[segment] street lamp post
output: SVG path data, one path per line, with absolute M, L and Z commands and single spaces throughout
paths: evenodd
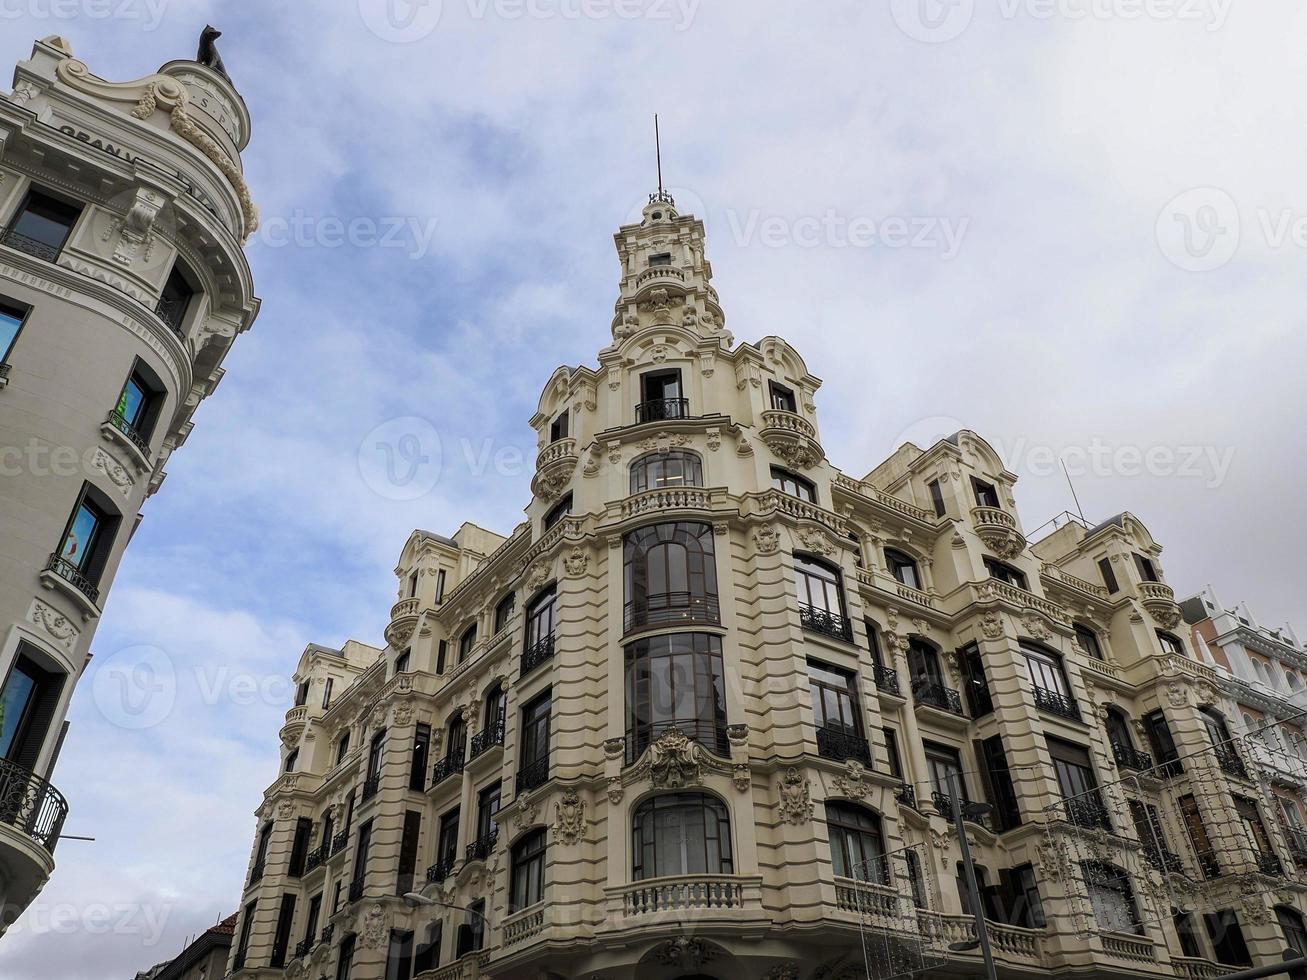
M 954 823 L 958 836 L 978 942 L 982 956 L 987 980 L 997 980 L 997 975 L 991 951 L 984 912 L 974 866 L 966 833 L 963 815 L 963 788 L 960 773 L 952 773 Z

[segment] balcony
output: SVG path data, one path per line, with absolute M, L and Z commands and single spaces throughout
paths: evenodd
M 1287 828 L 1285 831 L 1290 851 L 1295 862 L 1301 866 L 1307 866 L 1307 829 L 1293 828 Z
M 1222 771 L 1228 775 L 1245 780 L 1249 778 L 1246 767 L 1235 749 L 1230 746 L 1214 748 L 1218 763 Z
M 1082 796 L 1064 800 L 1064 806 L 1069 822 L 1079 827 L 1090 829 L 1112 830 L 1108 810 L 1095 790 L 1092 795 Z
M 319 941 L 319 945 L 325 945 L 330 943 L 334 932 L 334 925 L 329 923 L 322 928 Z
M 852 642 L 852 631 L 848 618 L 838 613 L 801 603 L 799 607 L 801 625 L 804 629 L 847 642 Z
M 0 233 L 0 241 L 9 247 L 48 262 L 55 262 L 59 256 L 60 248 L 20 233 L 11 229 L 2 229 Z
M 913 697 L 916 704 L 932 707 L 963 718 L 964 712 L 959 693 L 941 683 L 919 679 L 914 679 L 912 686 Z
M 504 946 L 516 945 L 542 933 L 548 925 L 545 905 L 537 904 L 512 914 L 504 920 L 502 929 Z
M 116 409 L 107 414 L 104 426 L 112 428 L 112 434 L 122 437 L 120 441 L 126 441 L 140 456 L 138 463 L 147 466 L 150 455 L 150 447 L 147 439 Z
M 1042 942 L 1045 932 L 997 922 L 986 917 L 986 928 L 994 957 L 1001 962 L 1025 963 L 1031 966 L 1039 966 L 1042 961 Z M 969 915 L 947 915 L 935 912 L 917 911 L 917 917 L 920 933 L 943 946 L 979 956 L 975 918 Z
M 379 790 L 380 782 L 380 773 L 379 772 L 368 775 L 364 781 L 362 789 L 362 801 L 366 802 L 376 795 Z
M 1017 527 L 1017 523 L 1013 515 L 999 508 L 983 506 L 972 508 L 971 515 L 977 534 L 988 549 L 1002 559 L 1011 559 L 1020 554 L 1025 548 L 1026 540 Z
M 532 492 L 543 499 L 552 499 L 560 493 L 569 481 L 579 461 L 577 446 L 577 441 L 573 438 L 562 438 L 547 445 L 538 453 L 536 464 L 536 473 L 532 481 Z
M 345 829 L 336 834 L 332 839 L 331 854 L 333 856 L 344 851 L 348 843 L 349 837 L 349 830 Z
M 43 571 L 56 577 L 69 585 L 94 606 L 98 603 L 99 595 L 98 589 L 78 568 L 55 553 L 50 555 L 46 565 Z
M 428 868 L 426 872 L 426 880 L 430 883 L 441 883 L 452 873 L 457 859 L 452 855 L 446 855 Z
M 963 820 L 983 827 L 990 828 L 990 814 L 989 809 L 986 805 L 972 802 L 964 799 L 961 803 Z M 951 821 L 955 819 L 954 808 L 954 796 L 937 791 L 931 793 L 933 805 L 937 813 Z
M 465 759 L 461 749 L 459 752 L 448 754 L 434 765 L 432 776 L 432 789 L 448 778 L 464 771 Z
M 389 623 L 386 628 L 385 635 L 387 642 L 392 646 L 398 647 L 404 645 L 408 640 L 416 624 L 420 606 L 420 601 L 416 596 L 398 600 L 391 609 Z
M 1172 629 L 1179 623 L 1181 616 L 1179 606 L 1175 601 L 1173 589 L 1164 583 L 1143 581 L 1139 583 L 1138 589 L 1142 605 L 1152 618 L 1164 629 Z
M 908 783 L 902 783 L 895 792 L 895 796 L 898 802 L 913 809 L 917 809 L 917 804 L 915 790 L 914 786 Z
M 900 688 L 897 672 L 894 668 L 887 668 L 876 664 L 873 668 L 873 675 L 878 691 L 891 695 L 901 697 Z
M 523 765 L 516 777 L 516 793 L 520 795 L 544 784 L 549 779 L 550 759 L 546 756 Z
M 522 655 L 521 667 L 519 676 L 524 677 L 539 666 L 552 658 L 555 651 L 555 640 L 552 633 L 525 648 Z
M 266 868 L 265 862 L 261 860 L 255 863 L 252 868 L 247 886 L 247 888 L 257 884 L 264 876 Z
M 1258 852 L 1256 859 L 1256 863 L 1258 870 L 1263 874 L 1276 877 L 1284 877 L 1284 868 L 1281 860 L 1276 854 L 1265 852 Z
M 687 398 L 668 398 L 641 402 L 636 407 L 636 423 L 641 424 L 651 422 L 685 419 L 690 417 Z
M 818 752 L 822 757 L 840 761 L 854 759 L 870 767 L 872 762 L 870 748 L 866 738 L 856 733 L 842 729 L 830 727 L 819 727 L 816 733 Z
M 676 730 L 721 758 L 730 758 L 729 740 L 725 725 L 711 720 L 687 719 L 672 719 L 637 726 L 626 733 L 625 740 L 625 764 L 630 765 L 639 759 L 650 745 L 672 730 Z
M 318 847 L 308 852 L 306 856 L 303 875 L 307 876 L 325 864 L 331 854 L 331 841 L 327 840 Z
M 775 409 L 762 412 L 759 437 L 777 457 L 790 466 L 806 469 L 821 461 L 824 456 L 824 451 L 818 440 L 815 427 L 800 415 L 784 410 Z
M 468 761 L 473 760 L 495 746 L 500 746 L 504 745 L 505 729 L 505 719 L 501 714 L 495 722 L 475 734 L 469 742 L 469 750 Z
M 1119 767 L 1138 772 L 1147 772 L 1153 768 L 1153 760 L 1151 755 L 1112 739 L 1111 745 L 1114 758 Z
M 154 310 L 157 316 L 179 336 L 183 336 L 183 321 L 190 301 L 190 297 L 169 297 L 165 296 L 160 298 Z
M 1075 701 L 1069 697 L 1058 692 L 1036 686 L 1033 690 L 1035 703 L 1040 710 L 1075 721 L 1081 721 L 1081 714 Z
M 1160 846 L 1149 842 L 1144 842 L 1143 854 L 1148 863 L 1155 869 L 1164 873 L 1183 873 L 1184 869 L 1183 861 L 1178 854 Z
M 353 903 L 360 901 L 363 896 L 365 881 L 364 877 L 360 876 L 350 881 L 348 888 L 348 902 Z
M 0 760 L 0 823 L 6 824 L 34 840 L 47 854 L 52 855 L 68 811 L 67 803 L 62 794 L 43 778 L 7 760 Z
M 623 915 L 637 916 L 686 910 L 738 909 L 746 904 L 746 883 L 736 876 L 716 875 L 690 875 L 686 876 L 649 879 L 624 886 L 620 889 Z
M 698 595 L 688 592 L 670 592 L 648 595 L 636 601 L 626 602 L 624 609 L 624 633 L 646 627 L 691 624 L 720 625 L 720 615 L 718 596 L 709 594 Z
M 465 853 L 466 861 L 486 861 L 493 852 L 498 836 L 498 829 L 496 825 L 476 840 L 467 845 Z
M 299 959 L 308 955 L 314 947 L 314 937 L 301 939 L 296 945 L 294 955 L 295 959 Z
M 858 879 L 837 876 L 834 880 L 836 896 L 836 907 L 842 911 L 857 913 L 861 916 L 871 916 L 883 919 L 897 917 L 900 897 L 896 890 L 884 884 Z

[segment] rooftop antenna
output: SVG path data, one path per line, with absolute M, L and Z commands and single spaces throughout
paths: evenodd
M 661 154 L 660 141 L 659 118 L 657 113 L 655 113 L 655 133 L 658 187 L 659 198 L 661 199 L 664 193 L 663 180 L 661 168 Z
M 1059 459 L 1060 463 L 1067 481 L 1079 516 L 1082 522 L 1087 524 L 1071 478 L 1065 463 L 1064 459 Z

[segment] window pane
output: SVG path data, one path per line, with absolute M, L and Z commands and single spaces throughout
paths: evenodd
M 84 504 L 80 504 L 72 525 L 61 549 L 61 557 L 81 568 L 87 561 L 99 522 L 97 515 Z
M 7 356 L 22 324 L 22 318 L 6 309 L 0 309 L 0 361 L 4 360 Z
M 36 682 L 34 678 L 22 670 L 21 666 L 15 665 L 10 674 L 0 698 L 0 711 L 4 712 L 0 720 L 0 756 L 8 758 L 19 725 L 36 687 Z

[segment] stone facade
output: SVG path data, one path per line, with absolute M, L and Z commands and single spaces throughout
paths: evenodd
M 239 153 L 249 138 L 249 113 L 227 78 L 193 61 L 174 61 L 134 83 L 109 82 L 94 76 L 61 37 L 36 42 L 30 59 L 17 65 L 12 93 L 0 98 L 0 504 L 0 674 L 7 713 L 0 728 L 0 928 L 31 902 L 53 869 L 53 851 L 67 810 L 63 797 L 49 782 L 63 736 L 63 721 L 111 584 L 144 500 L 161 486 L 167 461 L 191 431 L 194 410 L 222 379 L 221 363 L 234 338 L 251 325 L 259 308 L 241 245 L 257 220 L 240 168 Z
M 262 802 L 231 967 L 240 978 L 764 978 L 976 975 L 973 924 L 958 886 L 952 773 L 960 773 L 968 842 L 987 875 L 984 903 L 1001 976 L 1217 977 L 1216 956 L 1250 955 L 1277 958 L 1285 945 L 1274 906 L 1302 908 L 1306 886 L 1277 835 L 1275 867 L 1246 839 L 1220 833 L 1237 795 L 1261 799 L 1257 786 L 1211 743 L 1201 708 L 1230 710 L 1216 670 L 1196 659 L 1148 529 L 1128 513 L 1093 527 L 1072 520 L 1029 542 L 1012 497 L 1016 480 L 981 436 L 966 430 L 925 449 L 908 444 L 859 479 L 828 462 L 817 414 L 818 377 L 780 336 L 736 345 L 713 287 L 701 223 L 655 194 L 639 221 L 615 236 L 622 274 L 611 336 L 595 367 L 559 368 L 547 382 L 532 420 L 540 448 L 526 520 L 505 538 L 467 523 L 450 538 L 416 530 L 402 550 L 384 647 L 307 648 L 294 674 L 301 693 L 282 730 L 284 769 Z M 1188 796 L 1213 834 L 1192 847 L 1177 813 Z M 1197 933 L 1178 929 L 1172 908 L 1193 913 Z

